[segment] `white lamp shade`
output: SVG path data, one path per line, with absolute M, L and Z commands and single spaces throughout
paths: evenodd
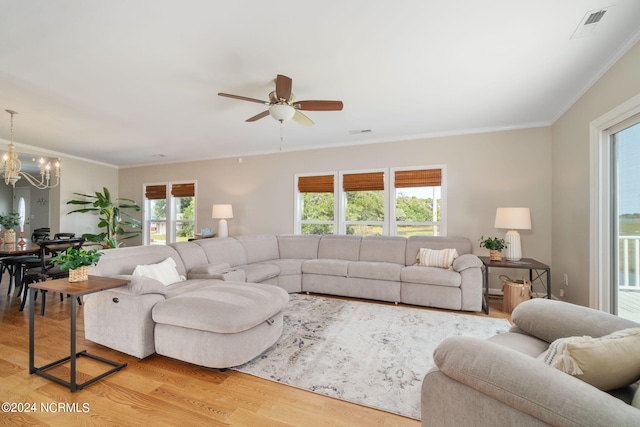
M 531 229 L 531 223 L 530 210 L 529 208 L 515 207 L 511 207 L 507 208 L 497 208 L 494 228 L 499 228 L 512 230 L 521 229 Z
M 289 120 L 294 116 L 296 111 L 294 107 L 286 104 L 274 104 L 269 108 L 269 112 L 272 117 L 277 120 L 282 122 Z
M 229 219 L 233 218 L 233 210 L 231 204 L 223 204 L 221 205 L 213 205 L 212 214 L 212 218 L 217 219 Z

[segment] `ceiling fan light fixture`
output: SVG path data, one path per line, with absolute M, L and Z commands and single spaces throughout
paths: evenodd
M 295 108 L 287 104 L 275 104 L 269 107 L 269 112 L 272 117 L 276 120 L 283 122 L 292 119 L 296 112 Z

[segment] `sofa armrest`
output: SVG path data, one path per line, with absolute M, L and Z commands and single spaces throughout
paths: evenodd
M 452 266 L 455 271 L 460 272 L 469 268 L 481 268 L 483 264 L 481 260 L 475 255 L 471 254 L 464 254 L 457 257 L 453 262 Z
M 530 357 L 489 341 L 468 337 L 453 337 L 445 340 L 434 350 L 434 361 L 443 374 L 496 400 L 554 426 L 615 425 L 640 425 L 640 411 L 580 380 L 546 365 Z
M 117 275 L 111 277 L 119 279 L 128 280 L 129 284 L 126 286 L 116 288 L 112 288 L 111 291 L 118 293 L 132 295 L 156 294 L 165 295 L 167 294 L 167 290 L 164 284 L 157 280 L 141 276 L 125 275 Z
M 640 327 L 639 323 L 586 307 L 565 302 L 538 298 L 520 303 L 512 313 L 512 321 L 523 331 L 545 341 L 550 343 L 560 338 L 588 335 L 594 337 L 604 336 L 622 329 Z

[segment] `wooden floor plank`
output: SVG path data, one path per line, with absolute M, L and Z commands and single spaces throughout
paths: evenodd
M 61 404 L 73 409 L 73 403 L 80 411 L 66 410 L 54 412 L 2 413 L 2 425 L 29 425 L 44 426 L 77 425 L 143 425 L 166 426 L 183 425 L 230 426 L 362 426 L 417 427 L 421 424 L 415 420 L 312 393 L 231 370 L 223 371 L 201 367 L 157 355 L 140 360 L 85 340 L 83 332 L 83 306 L 78 306 L 78 350 L 86 349 L 91 353 L 128 365 L 122 370 L 73 394 L 67 389 L 44 378 L 28 374 L 28 308 L 23 312 L 19 312 L 20 299 L 14 295 L 7 296 L 6 276 L 0 287 L 0 402 L 33 403 L 44 406 Z M 40 298 L 36 303 L 36 366 L 44 364 L 68 355 L 70 304 L 67 298 L 61 303 L 57 296 L 48 296 L 46 317 L 39 316 Z M 92 361 L 80 360 L 79 365 L 83 378 L 94 375 L 109 367 Z M 509 319 L 509 315 L 500 311 L 500 300 L 491 300 L 491 316 Z M 68 375 L 68 365 L 56 368 L 61 375 Z M 81 411 L 84 404 L 88 405 L 88 412 Z

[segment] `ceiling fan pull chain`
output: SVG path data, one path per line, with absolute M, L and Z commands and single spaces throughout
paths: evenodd
M 282 151 L 282 142 L 284 141 L 283 134 L 284 126 L 284 122 L 282 121 L 280 121 L 280 145 L 279 150 Z

